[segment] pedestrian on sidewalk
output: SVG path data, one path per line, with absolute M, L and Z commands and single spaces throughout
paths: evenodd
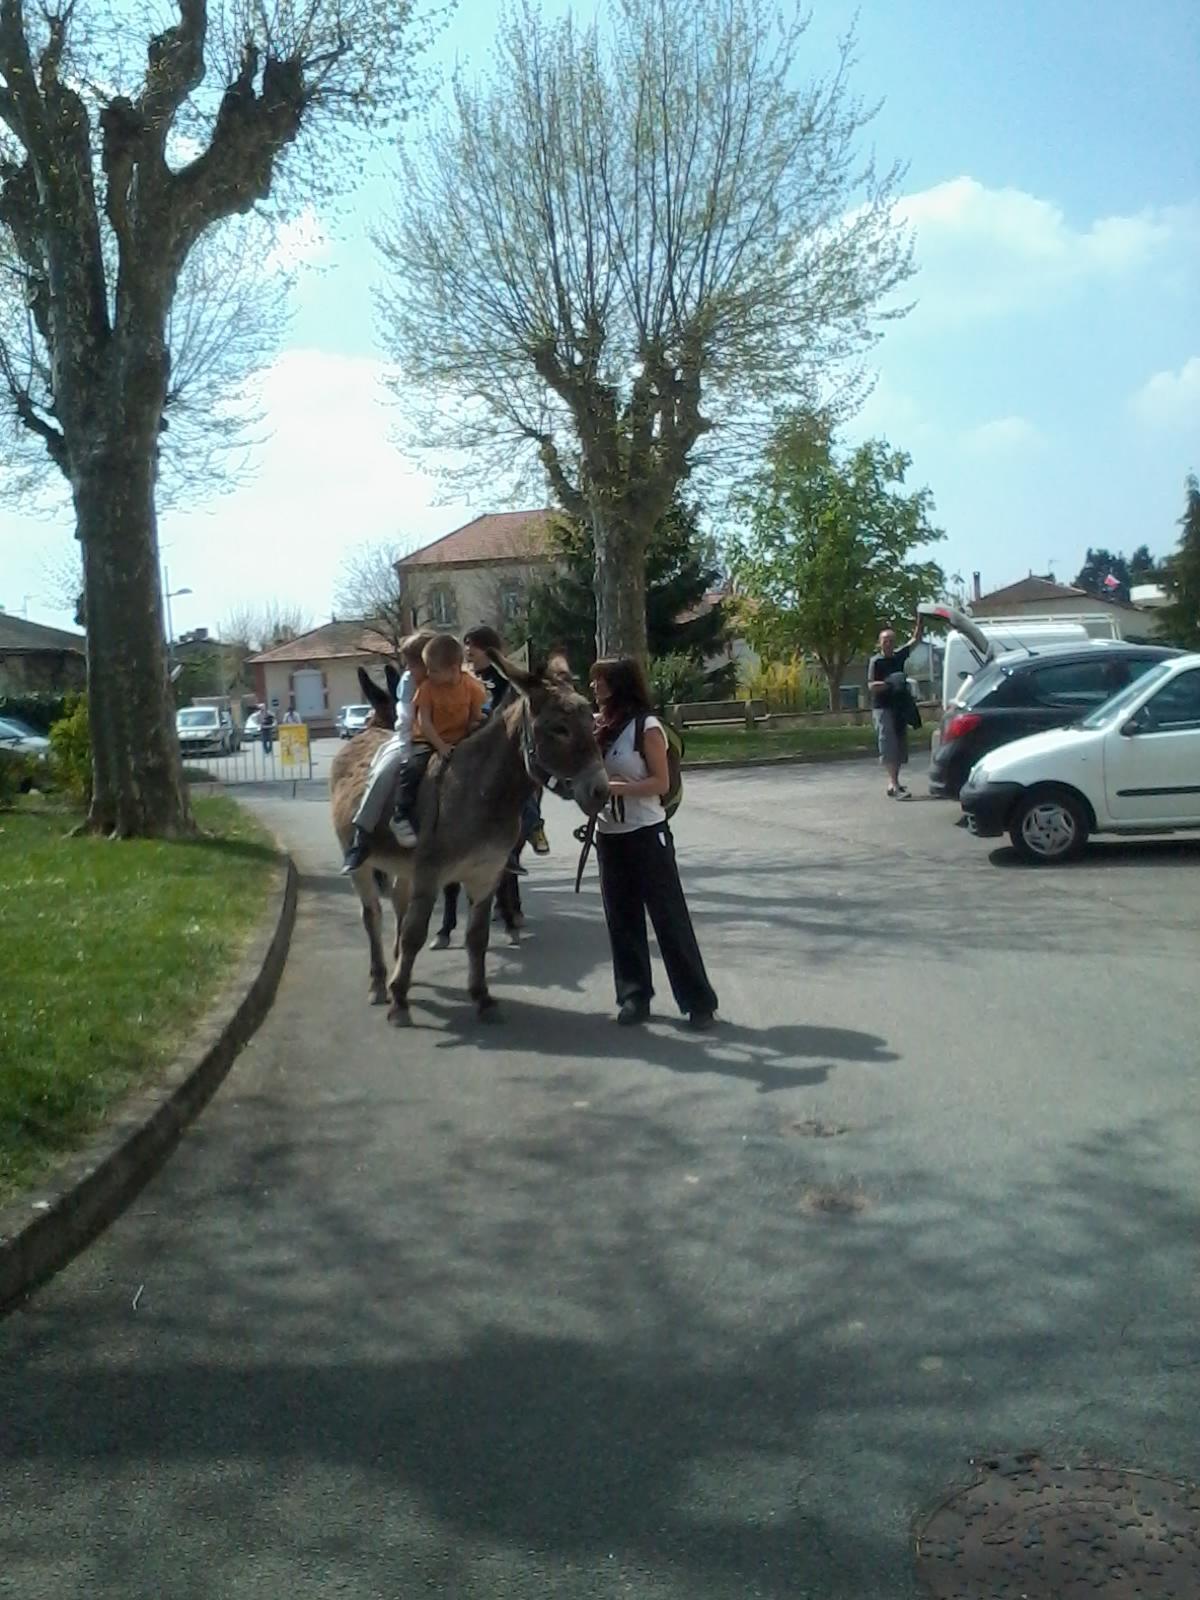
M 662 800 L 670 788 L 667 740 L 660 720 L 654 715 L 644 669 L 635 658 L 619 657 L 596 661 L 590 675 L 599 709 L 596 728 L 609 779 L 610 803 L 596 823 L 596 844 L 604 909 L 612 953 L 619 1023 L 633 1026 L 649 1019 L 653 987 L 646 918 L 649 914 L 674 997 L 693 1029 L 711 1028 L 719 1003 L 707 975 L 679 877 L 673 840 Z
M 911 799 L 910 791 L 900 782 L 900 772 L 909 759 L 908 731 L 915 707 L 905 672 L 906 661 L 922 639 L 924 618 L 918 613 L 914 635 L 898 649 L 894 629 L 884 629 L 879 635 L 877 652 L 869 659 L 867 682 L 880 759 L 886 773 L 888 798 Z

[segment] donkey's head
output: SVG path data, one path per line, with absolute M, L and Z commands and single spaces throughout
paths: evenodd
M 396 707 L 400 675 L 391 663 L 386 663 L 385 668 L 386 689 L 380 688 L 361 666 L 357 670 L 358 679 L 365 698 L 372 707 L 373 713 L 371 726 L 390 731 L 395 727 Z
M 519 730 L 531 776 L 542 781 L 549 777 L 570 788 L 572 797 L 588 817 L 599 813 L 608 801 L 608 782 L 602 754 L 595 736 L 592 706 L 578 691 L 568 673 L 536 669 L 528 672 L 502 656 L 494 655 L 494 662 L 521 697 L 505 714 L 513 728 Z

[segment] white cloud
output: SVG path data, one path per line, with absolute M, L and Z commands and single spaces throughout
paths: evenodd
M 1200 430 L 1200 356 L 1193 356 L 1176 372 L 1166 369 L 1155 374 L 1132 396 L 1131 405 L 1136 416 L 1144 423 L 1154 428 Z
M 963 438 L 964 445 L 975 454 L 990 456 L 1005 455 L 1041 447 L 1044 441 L 1039 429 L 1028 419 L 1019 415 L 1012 415 L 988 421 L 967 430 Z
M 277 225 L 272 246 L 264 262 L 264 269 L 269 272 L 279 270 L 291 271 L 301 266 L 314 265 L 329 258 L 332 243 L 312 205 L 307 205 L 295 216 Z
M 1103 217 L 1076 228 L 1053 202 L 1014 188 L 992 188 L 964 175 L 903 198 L 896 207 L 898 217 L 913 227 L 920 271 L 913 285 L 922 314 L 953 322 L 980 315 L 1002 313 L 1040 302 L 1068 287 L 1088 280 L 1124 278 L 1165 262 L 1169 268 L 1182 251 L 1200 246 L 1200 208 L 1193 206 L 1149 209 L 1135 215 Z
M 170 545 L 171 582 L 188 585 L 194 593 L 177 605 L 177 627 L 216 626 L 236 602 L 270 596 L 298 603 L 319 620 L 328 616 L 340 564 L 349 549 L 364 542 L 393 541 L 408 549 L 447 532 L 487 507 L 437 506 L 437 483 L 407 462 L 391 441 L 395 412 L 389 407 L 383 362 L 312 349 L 292 349 L 282 354 L 252 385 L 269 435 L 254 455 L 245 486 L 215 501 L 208 510 L 167 513 L 162 518 L 162 539 Z

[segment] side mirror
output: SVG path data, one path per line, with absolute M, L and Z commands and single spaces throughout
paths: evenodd
M 1136 717 L 1125 722 L 1119 730 L 1121 735 L 1125 737 L 1134 737 L 1140 734 L 1143 730 L 1144 724 L 1140 722 Z

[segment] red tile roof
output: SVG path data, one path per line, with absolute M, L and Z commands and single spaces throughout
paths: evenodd
M 391 643 L 361 620 L 332 621 L 251 657 L 251 664 L 375 656 L 395 656 L 395 651 Z
M 483 514 L 465 525 L 400 559 L 396 564 L 398 570 L 502 561 L 536 561 L 548 559 L 548 528 L 556 513 L 549 509 Z

